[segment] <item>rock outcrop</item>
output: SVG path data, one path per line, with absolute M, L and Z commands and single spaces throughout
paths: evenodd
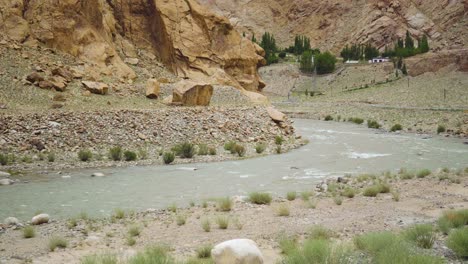
M 192 82 L 193 81 L 182 80 L 176 84 L 176 86 L 173 92 L 172 99 L 172 103 L 187 106 L 207 106 L 210 104 L 211 98 L 213 94 L 213 86 L 209 84 Z
M 420 56 L 409 58 L 405 60 L 408 70 L 408 74 L 414 77 L 422 74 L 428 72 L 436 72 L 445 67 L 453 64 L 458 71 L 468 72 L 468 49 L 463 49 L 461 50 L 456 50 L 442 51 L 435 53 L 430 53 L 424 54 Z
M 257 73 L 257 68 L 265 62 L 261 55 L 263 50 L 234 30 L 228 19 L 211 13 L 195 0 L 154 0 L 150 1 L 130 0 L 97 0 L 93 1 L 87 0 L 0 0 L 0 30 L 9 40 L 33 44 L 39 42 L 51 47 L 64 51 L 81 59 L 84 64 L 85 71 L 91 75 L 111 75 L 121 78 L 132 79 L 137 77 L 135 72 L 124 62 L 134 65 L 138 64 L 137 56 L 144 53 L 147 58 L 158 59 L 180 77 L 216 84 L 229 85 L 243 90 L 258 91 L 264 86 Z

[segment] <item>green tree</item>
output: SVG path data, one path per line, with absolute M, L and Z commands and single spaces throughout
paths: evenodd
M 371 59 L 379 56 L 379 51 L 369 43 L 368 43 L 365 48 L 364 55 L 365 53 L 365 59 L 367 60 L 371 60 Z
M 314 66 L 312 62 L 313 53 L 310 49 L 309 51 L 304 51 L 301 57 L 300 66 L 301 71 L 309 73 L 312 73 L 314 70 Z
M 260 44 L 260 45 L 265 51 L 265 59 L 267 60 L 267 64 L 269 65 L 273 63 L 277 63 L 278 62 L 278 58 L 276 55 L 276 51 L 277 53 L 278 49 L 276 45 L 276 41 L 273 35 L 266 31 L 262 37 L 262 40 Z
M 423 35 L 422 40 L 421 39 L 419 48 L 421 52 L 422 53 L 426 53 L 430 50 L 428 40 L 427 35 Z
M 251 40 L 252 42 L 257 43 L 257 38 L 256 40 L 255 34 L 253 34 Z
M 336 58 L 336 57 L 329 52 L 324 52 L 326 53 L 322 53 L 315 56 L 315 63 L 316 69 L 318 74 L 324 74 L 331 73 L 335 70 Z
M 409 50 L 410 51 L 414 50 L 415 48 L 414 44 L 414 40 L 412 39 L 410 34 L 408 30 L 406 33 L 405 46 L 405 48 Z

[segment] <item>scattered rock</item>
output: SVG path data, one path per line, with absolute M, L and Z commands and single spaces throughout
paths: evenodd
M 7 226 L 16 226 L 20 225 L 20 223 L 18 219 L 14 217 L 9 217 L 5 219 L 4 222 Z
M 272 120 L 276 122 L 284 122 L 285 120 L 285 114 L 284 114 L 281 112 L 272 107 L 266 107 L 267 111 Z
M 137 65 L 139 63 L 139 59 L 135 58 L 126 58 L 124 61 L 124 62 L 129 64 L 132 65 Z
M 50 218 L 51 217 L 47 214 L 40 214 L 35 216 L 34 216 L 31 221 L 31 224 L 35 225 L 39 225 L 44 224 L 49 222 Z
M 12 175 L 10 173 L 6 172 L 0 171 L 0 177 L 9 177 Z
M 209 84 L 199 83 L 187 80 L 183 80 L 175 84 L 176 86 L 173 92 L 173 98 L 172 103 L 179 103 L 185 106 L 207 106 L 210 104 L 211 98 L 213 94 L 213 86 Z
M 14 181 L 10 179 L 0 179 L 0 186 L 5 186 L 14 184 Z
M 43 80 L 45 81 L 40 81 L 38 84 L 39 88 L 44 89 L 52 89 L 53 85 L 53 83 L 47 80 Z
M 87 90 L 92 93 L 97 94 L 104 95 L 108 93 L 108 89 L 109 89 L 107 85 L 103 83 L 87 81 L 82 81 L 82 83 Z
M 65 96 L 61 94 L 56 94 L 55 96 L 54 94 L 53 101 L 60 102 L 65 102 L 66 100 Z
M 149 79 L 146 84 L 146 97 L 152 99 L 156 99 L 159 97 L 160 93 L 160 86 L 159 82 L 155 79 Z
M 104 173 L 96 172 L 92 174 L 91 177 L 105 177 L 105 174 Z
M 30 74 L 26 77 L 26 80 L 32 83 L 34 83 L 44 81 L 44 77 L 39 74 L 40 73 L 34 72 Z
M 74 77 L 74 75 L 69 71 L 63 68 L 57 68 L 51 71 L 53 75 L 62 77 L 68 82 L 72 81 Z
M 57 91 L 64 92 L 67 85 L 66 81 L 63 77 L 57 76 L 52 76 L 54 77 L 50 77 L 49 80 L 52 85 L 52 89 L 53 88 Z
M 263 256 L 257 245 L 254 241 L 247 239 L 236 239 L 230 240 L 217 245 L 212 249 L 211 254 L 216 264 L 232 264 L 236 263 L 251 264 L 264 264 Z

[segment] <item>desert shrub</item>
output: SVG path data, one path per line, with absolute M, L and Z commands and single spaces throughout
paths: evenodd
M 292 192 L 288 192 L 286 196 L 287 200 L 292 201 L 296 199 L 297 197 L 297 192 L 293 191 Z
M 176 213 L 177 211 L 177 205 L 175 203 L 171 204 L 170 206 L 168 206 L 167 210 L 171 212 Z
M 253 192 L 249 194 L 249 200 L 251 203 L 258 204 L 270 204 L 272 200 L 272 197 L 269 193 Z
M 339 196 L 335 196 L 333 199 L 336 205 L 342 205 L 343 201 L 343 199 Z
M 131 236 L 127 236 L 126 239 L 126 244 L 129 246 L 133 246 L 137 243 L 136 242 L 135 238 Z
M 197 256 L 199 258 L 210 258 L 211 256 L 211 251 L 213 247 L 210 245 L 204 245 L 196 250 Z
M 67 240 L 61 237 L 54 236 L 49 240 L 48 247 L 50 251 L 54 251 L 57 248 L 66 248 L 68 244 Z
M 229 218 L 226 216 L 219 216 L 216 218 L 216 222 L 217 224 L 219 229 L 227 229 L 229 224 Z
M 341 195 L 346 197 L 349 198 L 354 198 L 354 197 L 356 194 L 356 190 L 350 187 L 346 187 L 348 188 L 345 188 L 343 192 L 342 191 Z
M 213 156 L 217 154 L 217 151 L 215 147 L 209 147 L 209 155 Z
M 118 161 L 122 160 L 123 152 L 122 147 L 120 146 L 116 146 L 109 149 L 109 158 L 114 161 Z
M 463 227 L 464 225 L 468 225 L 468 209 L 464 209 L 460 210 L 455 210 L 445 211 L 442 216 L 438 219 L 438 226 L 441 231 L 446 234 L 448 234 L 451 229 Z
M 281 234 L 278 239 L 278 244 L 280 248 L 282 254 L 288 255 L 294 251 L 297 250 L 298 246 L 297 237 L 293 236 L 288 236 L 284 234 Z
M 128 151 L 128 150 L 124 152 L 124 155 L 125 161 L 135 161 L 137 158 L 137 154 L 135 152 L 131 151 Z
M 132 237 L 135 237 L 140 235 L 141 231 L 140 227 L 135 225 L 134 225 L 130 227 L 128 231 L 128 235 Z
M 178 226 L 181 226 L 186 224 L 186 216 L 184 215 L 180 215 L 182 214 L 176 216 L 176 222 Z
M 232 150 L 237 143 L 234 141 L 230 141 L 226 143 L 225 142 L 224 149 L 227 151 L 232 151 Z
M 186 142 L 184 142 L 175 148 L 176 150 L 175 152 L 182 158 L 188 158 L 188 159 L 192 158 L 195 154 L 195 147 L 192 143 Z
M 369 197 L 376 197 L 380 192 L 380 188 L 376 185 L 368 187 L 365 189 L 364 188 L 363 194 L 364 196 Z
M 442 264 L 446 262 L 440 257 L 435 257 L 427 255 L 421 255 L 411 251 L 404 243 L 395 243 L 391 245 L 391 246 L 380 251 L 373 257 L 373 263 L 380 264 L 393 264 L 397 263 L 418 264 Z
M 376 232 L 374 233 L 368 233 L 354 238 L 354 243 L 357 249 L 361 250 L 368 253 L 372 255 L 377 255 L 381 251 L 391 247 L 396 244 L 401 243 L 398 237 L 390 232 Z
M 327 115 L 324 119 L 324 121 L 333 121 L 333 117 L 331 115 Z
M 468 227 L 466 227 L 461 229 L 455 230 L 451 232 L 447 240 L 447 245 L 450 249 L 454 251 L 457 256 L 461 258 L 468 258 Z
M 278 135 L 275 137 L 275 144 L 278 145 L 282 145 L 284 142 L 284 138 L 282 136 Z
M 175 158 L 175 154 L 172 152 L 165 152 L 163 155 L 163 160 L 165 164 L 172 164 L 170 163 L 174 162 Z
M 301 193 L 301 199 L 304 201 L 309 201 L 310 198 L 313 194 L 313 192 L 309 191 L 304 191 L 302 192 Z
M 377 185 L 379 189 L 379 192 L 382 193 L 390 193 L 391 191 L 391 186 L 389 184 L 385 183 L 381 183 Z
M 0 153 L 0 164 L 4 166 L 7 165 L 8 165 L 9 161 L 9 158 L 7 154 Z
M 125 211 L 123 209 L 117 208 L 115 210 L 114 209 L 113 218 L 117 219 L 121 219 L 125 218 Z
M 202 229 L 206 232 L 210 232 L 211 228 L 211 223 L 209 219 L 203 219 L 201 223 Z
M 425 178 L 425 177 L 430 175 L 431 173 L 431 171 L 427 169 L 422 169 L 424 170 L 421 170 L 415 175 L 419 178 Z
M 396 202 L 400 201 L 400 196 L 399 192 L 393 191 L 391 192 L 392 196 L 392 199 Z
M 205 144 L 199 144 L 198 147 L 198 155 L 203 156 L 204 156 L 208 155 L 209 151 L 208 146 Z
M 418 246 L 422 248 L 428 249 L 432 248 L 433 245 L 436 239 L 436 235 L 432 226 L 433 225 L 425 224 L 419 224 L 408 228 L 404 233 L 404 237 L 408 240 L 414 243 Z
M 239 157 L 243 157 L 246 153 L 246 150 L 244 146 L 239 144 L 236 144 L 233 148 L 235 154 L 236 152 Z
M 91 160 L 93 155 L 91 151 L 89 150 L 80 150 L 78 153 L 78 157 L 80 161 L 86 162 Z
M 413 179 L 415 177 L 414 173 L 406 171 L 404 171 L 404 172 L 400 174 L 400 179 L 405 180 Z
M 55 162 L 56 157 L 55 154 L 56 153 L 50 152 L 47 154 L 47 158 L 48 162 Z
M 318 202 L 315 200 L 310 200 L 306 201 L 306 207 L 312 209 L 316 209 L 317 205 Z
M 368 120 L 367 122 L 368 128 L 379 129 L 381 126 L 377 121 L 373 120 Z
M 138 151 L 138 156 L 141 160 L 145 160 L 149 158 L 147 157 L 149 157 L 148 150 L 143 148 L 139 148 Z
M 266 149 L 266 144 L 264 143 L 257 143 L 255 147 L 256 153 L 259 154 L 263 153 Z
M 331 238 L 335 236 L 335 235 L 332 231 L 328 229 L 323 226 L 319 225 L 314 225 L 316 226 L 312 226 L 307 233 L 307 238 L 310 239 L 319 239 L 326 240 Z
M 358 118 L 352 117 L 354 118 L 350 118 L 349 117 L 348 122 L 356 123 L 354 124 L 359 124 L 359 125 L 364 123 L 364 120 L 362 118 Z
M 446 130 L 445 126 L 441 125 L 439 125 L 437 129 L 437 132 L 438 134 L 446 132 Z
M 224 197 L 226 198 L 222 198 L 218 199 L 217 203 L 218 205 L 218 210 L 223 211 L 221 212 L 226 212 L 231 211 L 233 203 L 231 198 L 229 197 Z
M 279 205 L 276 209 L 276 212 L 277 216 L 289 216 L 290 214 L 290 210 L 288 206 L 289 205 L 283 204 Z
M 276 153 L 279 154 L 283 153 L 282 152 L 282 148 L 281 145 L 277 145 L 276 149 Z
M 144 252 L 139 253 L 133 257 L 128 261 L 128 264 L 173 264 L 178 263 L 166 252 L 168 251 L 166 247 L 162 247 L 157 246 L 153 247 L 146 248 Z
M 285 257 L 281 263 L 286 264 L 329 264 L 336 263 L 342 264 L 353 263 L 351 256 L 352 252 L 347 248 L 341 245 L 335 245 L 327 240 L 306 240 L 302 247 L 298 249 L 294 249 Z
M 36 233 L 34 227 L 30 226 L 25 226 L 27 227 L 24 227 L 22 231 L 23 233 L 23 238 L 31 238 L 35 237 Z
M 88 256 L 84 257 L 81 261 L 81 264 L 118 264 L 118 260 L 117 256 L 109 254 L 106 254 L 102 255 L 96 255 Z
M 403 129 L 402 126 L 403 125 L 397 124 L 396 124 L 392 126 L 390 130 L 392 132 L 401 131 Z

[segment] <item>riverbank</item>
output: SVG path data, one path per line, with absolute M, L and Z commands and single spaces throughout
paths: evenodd
M 188 208 L 182 208 L 169 204 L 167 210 L 158 210 L 150 209 L 137 213 L 116 209 L 112 217 L 105 219 L 90 219 L 85 212 L 68 221 L 55 221 L 53 215 L 51 223 L 34 227 L 36 237 L 25 239 L 21 228 L 6 228 L 0 235 L 0 260 L 6 263 L 22 263 L 29 261 L 36 263 L 78 263 L 86 256 L 97 254 L 111 254 L 123 260 L 152 245 L 168 245 L 171 250 L 170 254 L 182 260 L 195 256 L 197 249 L 206 244 L 212 245 L 232 238 L 250 238 L 257 242 L 265 257 L 265 263 L 275 263 L 285 255 L 281 255 L 280 236 L 296 237 L 299 242 L 310 236 L 311 228 L 319 225 L 333 232 L 332 241 L 339 241 L 352 247 L 352 238 L 368 232 L 385 231 L 400 232 L 415 224 L 427 223 L 437 228 L 437 220 L 445 210 L 468 209 L 468 195 L 466 191 L 468 184 L 468 169 L 458 170 L 441 169 L 437 171 L 412 171 L 402 170 L 398 173 L 366 174 L 330 179 L 310 189 L 292 190 L 281 197 L 273 197 L 271 204 L 262 205 L 254 204 L 241 197 L 231 197 L 228 203 L 225 199 L 215 198 L 204 201 L 196 201 Z M 449 248 L 445 247 L 446 236 L 438 230 L 434 244 L 430 249 L 422 251 L 422 254 L 441 257 L 451 263 L 462 263 Z M 48 245 L 51 238 L 59 236 L 67 241 L 67 247 L 50 252 Z M 223 229 L 218 228 L 218 224 L 223 218 L 228 219 L 228 227 Z M 375 197 L 370 193 L 377 187 Z M 206 232 L 207 224 L 211 229 Z

